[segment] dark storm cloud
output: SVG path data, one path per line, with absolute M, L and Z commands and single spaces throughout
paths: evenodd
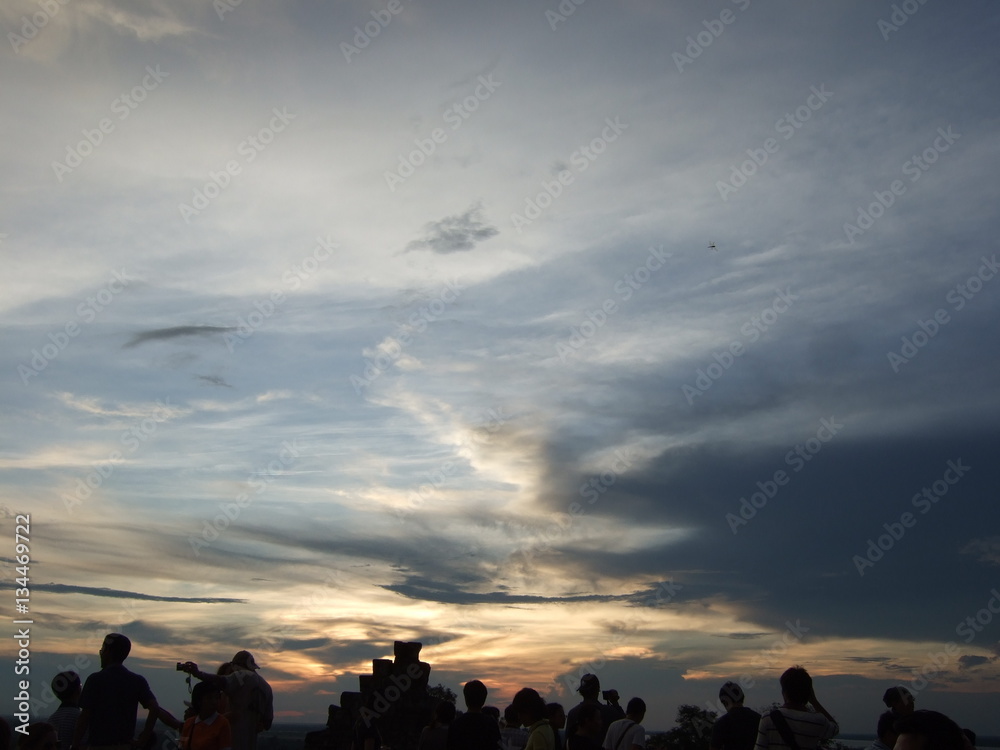
M 447 217 L 438 221 L 428 223 L 425 227 L 425 235 L 423 239 L 410 242 L 407 246 L 406 251 L 428 249 L 435 253 L 445 254 L 472 250 L 478 244 L 498 234 L 500 230 L 484 222 L 481 204 L 475 204 L 461 214 Z
M 310 651 L 327 647 L 331 645 L 331 639 L 323 637 L 302 639 L 288 638 L 280 640 L 280 646 L 282 650 L 298 651 Z
M 235 330 L 233 327 L 211 326 L 179 326 L 167 328 L 154 329 L 135 334 L 124 346 L 124 348 L 131 348 L 148 341 L 165 340 L 182 337 L 197 336 L 206 337 Z
M 891 663 L 891 658 L 886 656 L 872 656 L 868 657 L 856 656 L 843 657 L 845 661 L 867 664 L 871 663 L 876 664 L 883 664 L 887 665 Z
M 437 581 L 430 580 L 417 576 L 409 576 L 405 583 L 384 585 L 381 587 L 411 599 L 463 605 L 488 603 L 509 605 L 520 604 L 535 604 L 585 602 L 606 602 L 627 600 L 629 596 L 617 595 L 580 595 L 562 596 L 518 595 L 499 591 L 480 593 L 463 591 L 460 587 Z
M 191 603 L 248 603 L 245 599 L 218 597 L 179 597 L 159 596 L 121 590 L 49 583 L 51 584 L 34 584 L 33 589 L 59 594 L 81 594 L 104 597 L 153 601 Z
M 993 658 L 975 655 L 963 655 L 958 658 L 960 670 L 971 669 L 991 662 L 995 660 L 995 657 Z

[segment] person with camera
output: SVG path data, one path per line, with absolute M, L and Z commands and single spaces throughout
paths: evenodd
M 258 672 L 259 668 L 250 652 L 244 650 L 236 653 L 232 660 L 233 670 L 230 674 L 222 675 L 207 673 L 200 670 L 195 662 L 177 663 L 177 669 L 187 673 L 222 690 L 229 699 L 229 709 L 228 714 L 232 732 L 232 750 L 256 750 L 258 733 L 270 729 L 274 719 L 272 688 Z
M 625 712 L 618 704 L 619 696 L 616 690 L 604 691 L 603 696 L 607 703 L 601 704 L 597 697 L 601 692 L 599 679 L 595 674 L 583 674 L 577 691 L 584 700 L 568 712 L 566 727 L 566 735 L 567 740 L 576 734 L 580 711 L 584 705 L 599 705 L 602 720 L 600 733 L 602 739 L 608 727 L 614 722 L 625 717 Z

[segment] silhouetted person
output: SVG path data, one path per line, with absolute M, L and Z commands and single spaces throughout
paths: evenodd
M 712 730 L 709 750 L 753 750 L 756 743 L 760 714 L 744 705 L 745 696 L 741 686 L 729 680 L 720 688 L 719 697 L 727 712 L 716 720 Z
M 917 710 L 897 719 L 896 728 L 899 735 L 895 745 L 895 750 L 965 750 L 967 740 L 958 725 L 948 717 L 935 711 Z
M 500 730 L 496 721 L 490 716 L 481 712 L 487 698 L 487 688 L 480 680 L 471 680 L 464 685 L 463 690 L 467 711 L 456 718 L 449 729 L 447 746 L 449 750 L 496 750 L 500 741 Z
M 503 722 L 501 729 L 502 747 L 506 750 L 523 750 L 527 743 L 528 737 L 528 731 L 522 727 L 522 723 L 514 704 L 509 704 L 504 711 Z
M 82 710 L 75 729 L 72 747 L 79 747 L 85 734 L 89 734 L 88 747 L 92 750 L 103 748 L 131 748 L 135 739 L 137 709 L 140 704 L 147 710 L 146 723 L 137 741 L 142 747 L 150 740 L 159 712 L 159 706 L 145 678 L 126 669 L 123 664 L 130 652 L 131 642 L 125 635 L 112 633 L 105 637 L 99 653 L 102 670 L 90 675 L 84 684 L 79 703 Z
M 891 711 L 887 711 L 880 714 L 877 724 L 877 739 L 865 750 L 892 750 L 897 740 L 897 734 L 895 730 L 895 726 L 896 718 Z
M 59 742 L 57 733 L 55 727 L 49 723 L 45 722 L 36 722 L 29 725 L 27 729 L 27 734 L 23 734 L 19 736 L 18 741 L 17 750 L 58 750 Z
M 602 750 L 602 742 L 604 737 L 603 722 L 600 705 L 595 703 L 583 705 L 577 714 L 577 722 L 576 732 L 573 737 L 568 737 L 566 741 L 566 750 Z
M 554 750 L 555 746 L 554 730 L 546 718 L 546 704 L 538 692 L 531 688 L 524 687 L 514 695 L 512 704 L 522 724 L 528 731 L 528 740 L 525 746 L 525 750 Z
M 227 716 L 231 725 L 233 750 L 256 750 L 258 733 L 271 729 L 273 718 L 273 693 L 269 684 L 258 672 L 259 668 L 250 652 L 242 650 L 235 654 L 231 661 L 232 671 L 227 675 L 203 673 L 193 661 L 181 664 L 180 669 L 223 690 L 228 698 L 228 709 Z
M 795 666 L 785 671 L 779 678 L 784 705 L 761 717 L 755 748 L 759 750 L 791 747 L 793 740 L 803 750 L 814 750 L 821 740 L 833 738 L 840 731 L 836 721 L 816 698 L 811 677 L 803 667 Z
M 641 698 L 633 697 L 627 705 L 625 718 L 613 722 L 608 728 L 603 743 L 603 749 L 608 750 L 640 750 L 645 747 L 645 730 L 641 723 L 646 711 L 646 704 Z
M 883 696 L 883 702 L 897 718 L 908 715 L 914 711 L 915 703 L 915 699 L 908 689 L 903 686 L 895 686 L 886 690 Z
M 613 701 L 609 704 L 601 704 L 598 699 L 600 692 L 600 682 L 596 675 L 587 673 L 583 675 L 577 690 L 583 699 L 580 704 L 571 709 L 567 716 L 566 735 L 567 739 L 575 733 L 578 721 L 577 717 L 581 707 L 588 704 L 598 705 L 601 711 L 602 721 L 602 730 L 606 731 L 607 727 L 615 721 L 625 717 L 625 712 Z M 614 697 L 617 695 L 616 691 L 608 691 L 610 696 Z
M 555 738 L 556 750 L 562 750 L 563 743 L 561 739 L 560 730 L 565 728 L 566 722 L 566 715 L 562 705 L 558 703 L 555 702 L 546 704 L 546 718 L 554 730 Z
M 230 723 L 227 718 L 218 712 L 222 692 L 218 686 L 203 681 L 194 686 L 191 695 L 191 704 L 194 714 L 185 721 L 181 731 L 181 747 L 185 750 L 230 750 L 232 746 L 232 735 Z
M 456 709 L 454 704 L 449 701 L 442 700 L 436 705 L 431 723 L 422 730 L 418 745 L 418 750 L 446 750 L 448 733 L 451 725 L 456 717 Z
M 61 750 L 68 750 L 72 743 L 76 725 L 80 715 L 79 699 L 82 691 L 82 684 L 79 675 L 73 671 L 66 671 L 56 674 L 51 683 L 52 691 L 60 701 L 60 706 L 48 717 L 48 722 L 55 727 L 59 740 Z

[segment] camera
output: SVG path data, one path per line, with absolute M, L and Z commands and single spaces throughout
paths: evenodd
M 179 671 L 186 671 L 185 668 L 185 664 L 177 661 L 176 666 L 176 670 Z

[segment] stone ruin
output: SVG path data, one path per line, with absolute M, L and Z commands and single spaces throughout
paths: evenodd
M 368 718 L 376 721 L 382 738 L 384 750 L 416 750 L 422 727 L 430 723 L 434 702 L 427 692 L 431 666 L 419 660 L 422 643 L 394 641 L 394 659 L 373 659 L 371 675 L 359 675 L 359 692 L 342 692 L 340 705 L 330 705 L 326 729 L 306 734 L 304 750 L 350 750 L 354 725 L 360 719 Z

